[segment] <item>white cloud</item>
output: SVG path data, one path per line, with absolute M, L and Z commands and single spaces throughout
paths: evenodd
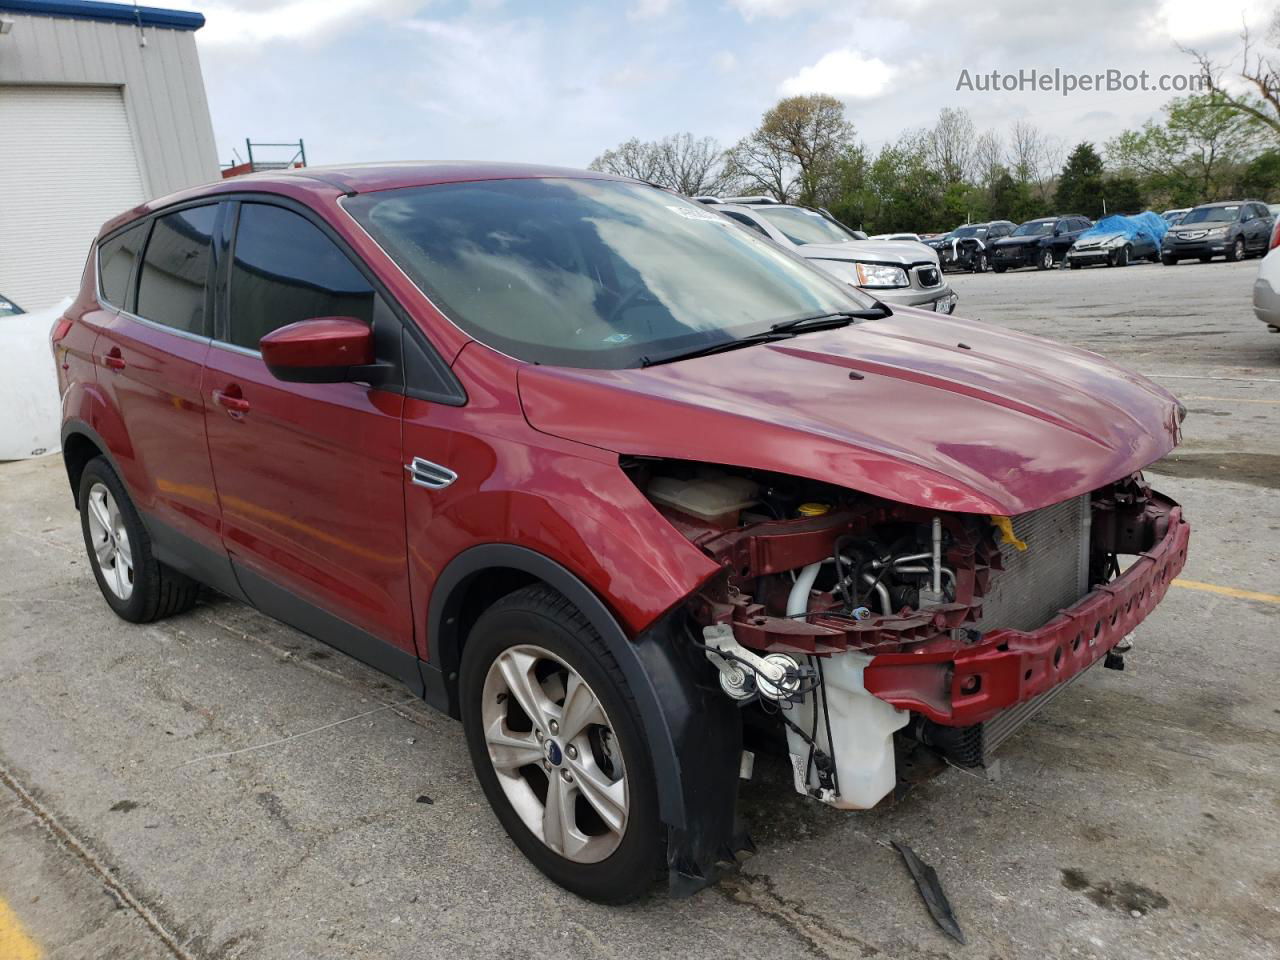
M 1238 34 L 1245 23 L 1256 29 L 1264 25 L 1265 18 L 1274 8 L 1270 0 L 1215 0 L 1211 4 L 1200 0 L 1161 0 L 1153 17 L 1176 43 L 1191 44 L 1226 35 Z
M 260 46 L 276 41 L 298 41 L 333 35 L 369 16 L 395 17 L 410 12 L 416 4 L 409 0 L 287 0 L 274 6 L 265 4 L 241 5 L 214 1 L 197 5 L 206 18 L 206 25 L 198 34 L 200 44 L 214 46 Z
M 656 19 L 664 16 L 669 13 L 674 4 L 674 0 L 638 0 L 627 12 L 628 19 L 637 21 L 642 20 Z
M 758 18 L 769 18 L 780 19 L 788 17 L 806 7 L 812 7 L 820 5 L 818 0 L 729 0 L 730 6 L 737 10 L 746 21 L 750 22 Z
M 827 53 L 814 64 L 802 68 L 799 72 L 783 81 L 779 87 L 780 92 L 788 96 L 803 94 L 825 93 L 844 99 L 862 99 L 876 97 L 886 89 L 895 69 L 877 58 L 869 58 L 851 49 L 841 49 Z

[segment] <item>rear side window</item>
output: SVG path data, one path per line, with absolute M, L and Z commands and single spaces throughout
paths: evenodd
M 140 255 L 149 224 L 144 222 L 133 227 L 101 244 L 99 248 L 99 280 L 102 299 L 113 307 L 128 309 L 127 299 L 128 287 L 137 260 Z
M 211 243 L 216 218 L 217 204 L 211 204 L 186 209 L 156 219 L 142 264 L 135 312 L 143 318 L 175 329 L 202 336 L 210 335 L 206 308 L 206 294 L 212 260 Z
M 237 226 L 230 283 L 230 343 L 257 350 L 261 337 L 278 328 L 300 320 L 330 316 L 346 316 L 372 324 L 375 291 L 347 256 L 325 233 L 301 215 L 280 207 L 254 203 L 242 203 Z
M 740 213 L 732 211 L 725 211 L 727 216 L 744 225 L 752 229 L 764 237 L 768 238 L 769 236 L 766 230 L 760 225 L 748 217 Z

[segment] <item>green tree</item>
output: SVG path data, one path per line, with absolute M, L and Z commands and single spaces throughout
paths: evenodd
M 1273 149 L 1261 153 L 1250 162 L 1242 173 L 1240 195 L 1266 200 L 1272 202 L 1280 201 L 1280 149 Z
M 1055 193 L 1055 202 L 1059 213 L 1077 213 L 1092 217 L 1099 216 L 1102 206 L 1103 160 L 1091 143 L 1081 142 L 1072 151 L 1060 176 Z
M 1259 126 L 1249 117 L 1233 109 L 1216 93 L 1176 99 L 1166 104 L 1164 122 L 1147 121 L 1140 130 L 1125 132 L 1106 144 L 1107 157 L 1113 167 L 1144 180 L 1150 192 L 1175 205 L 1190 205 L 1216 199 L 1224 199 L 1233 193 L 1242 167 L 1259 148 Z
M 1106 200 L 1106 213 L 1124 213 L 1133 214 L 1141 212 L 1144 206 L 1144 199 L 1141 186 L 1138 180 L 1132 176 L 1122 175 L 1108 178 L 1103 184 L 1103 195 Z
M 777 199 L 815 205 L 824 191 L 825 182 L 835 171 L 844 152 L 854 144 L 855 129 L 845 116 L 843 104 L 836 98 L 821 94 L 784 98 L 763 115 L 761 125 L 730 151 L 728 167 L 731 176 L 737 176 L 752 188 L 768 193 Z

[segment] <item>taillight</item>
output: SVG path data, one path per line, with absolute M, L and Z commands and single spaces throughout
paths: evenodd
M 1280 217 L 1277 217 L 1276 223 L 1272 235 L 1270 244 L 1268 250 L 1280 247 Z
M 55 323 L 51 331 L 50 338 L 52 344 L 57 344 L 65 337 L 70 330 L 73 324 L 72 320 L 64 316 L 59 318 Z

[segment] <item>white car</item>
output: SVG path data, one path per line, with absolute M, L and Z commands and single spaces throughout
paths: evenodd
M 51 307 L 29 314 L 0 294 L 0 460 L 19 460 L 54 452 L 60 449 L 61 404 L 49 339 L 52 326 L 70 304 L 70 297 Z
M 916 242 L 921 242 L 921 238 L 918 234 L 910 233 L 891 233 L 887 234 L 873 235 L 868 238 L 874 240 L 909 241 Z
M 823 211 L 756 198 L 732 198 L 712 205 L 717 211 L 802 257 L 839 280 L 864 290 L 890 306 L 908 306 L 948 314 L 953 312 L 958 298 L 943 276 L 936 250 L 921 243 L 906 241 L 876 241 L 846 227 Z
M 1255 315 L 1274 332 L 1280 333 L 1280 246 L 1276 246 L 1269 251 L 1261 262 L 1253 290 L 1253 302 Z

